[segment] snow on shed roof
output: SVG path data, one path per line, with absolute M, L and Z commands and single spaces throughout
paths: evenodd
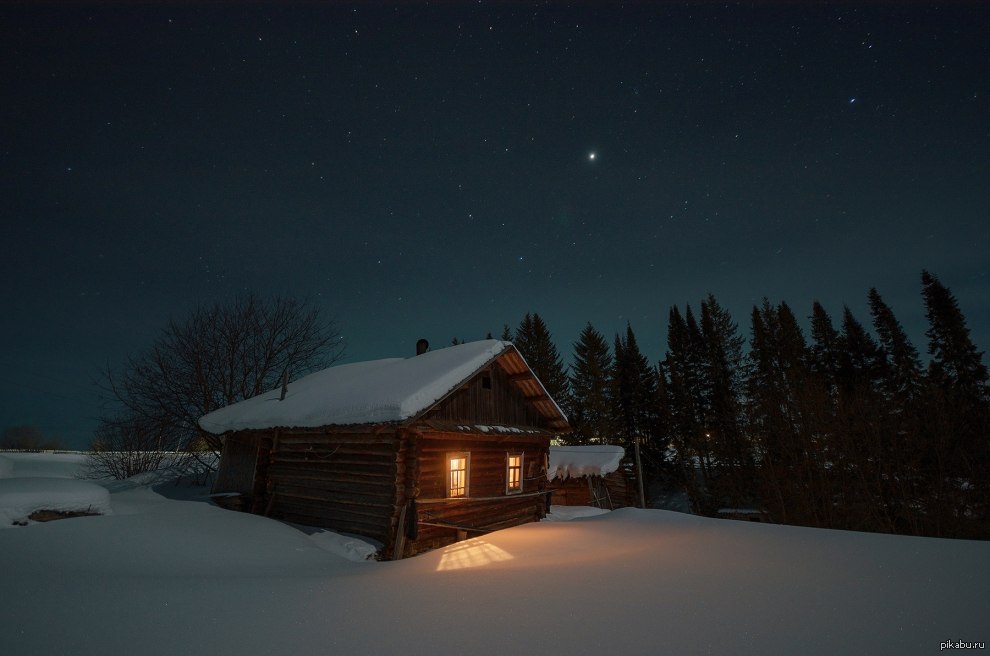
M 589 445 L 587 446 L 551 446 L 549 456 L 548 478 L 552 481 L 555 477 L 563 480 L 569 477 L 578 477 L 592 475 L 604 476 L 617 470 L 624 455 L 624 447 L 612 445 Z
M 510 343 L 497 340 L 483 340 L 440 349 L 405 359 L 393 358 L 339 365 L 311 374 L 288 384 L 285 400 L 279 400 L 281 390 L 277 389 L 214 411 L 202 417 L 198 422 L 205 431 L 216 434 L 234 430 L 261 429 L 280 427 L 307 427 L 404 421 L 427 409 L 509 348 L 514 348 Z

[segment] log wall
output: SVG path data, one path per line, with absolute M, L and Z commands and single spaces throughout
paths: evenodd
M 550 438 L 543 436 L 500 436 L 445 433 L 426 433 L 417 440 L 415 451 L 416 502 L 407 508 L 407 526 L 414 535 L 407 538 L 401 554 L 408 556 L 456 542 L 460 537 L 474 537 L 484 533 L 541 519 L 546 514 L 545 467 Z M 468 478 L 468 498 L 447 499 L 447 453 L 466 452 L 470 454 Z M 515 494 L 506 494 L 506 453 L 523 453 L 522 492 Z
M 269 455 L 265 480 L 265 494 L 262 503 L 255 503 L 255 511 L 287 521 L 361 535 L 380 542 L 387 548 L 394 538 L 397 509 L 405 502 L 399 493 L 405 488 L 405 455 L 400 449 L 400 440 L 395 432 L 364 433 L 282 433 L 277 436 Z
M 452 394 L 429 413 L 427 419 L 466 421 L 473 423 L 524 427 L 545 428 L 547 421 L 530 402 L 526 400 L 518 385 L 513 383 L 510 376 L 497 364 L 481 372 Z
M 224 501 L 227 506 L 287 521 L 361 535 L 382 543 L 382 558 L 403 557 L 452 543 L 464 537 L 538 520 L 547 514 L 545 466 L 550 438 L 545 434 L 534 435 L 444 432 L 420 425 L 417 429 L 395 427 L 340 430 L 253 431 L 229 435 L 220 480 L 229 480 L 243 494 L 236 502 Z M 447 500 L 447 453 L 470 452 L 469 498 Z M 506 495 L 506 454 L 523 453 L 522 492 Z M 247 474 L 253 464 L 253 478 Z
M 611 510 L 626 507 L 636 507 L 637 503 L 634 472 L 627 472 L 623 466 L 620 469 L 605 476 L 585 476 L 560 480 L 556 479 L 548 483 L 548 488 L 552 493 L 552 504 L 557 505 L 582 506 L 596 506 Z

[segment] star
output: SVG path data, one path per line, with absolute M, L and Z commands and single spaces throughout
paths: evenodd
M 590 152 L 588 156 L 589 161 L 594 161 L 596 158 L 596 153 L 594 152 Z

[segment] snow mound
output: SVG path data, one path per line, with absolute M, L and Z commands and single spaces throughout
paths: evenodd
M 555 477 L 563 480 L 569 477 L 577 477 L 593 475 L 602 476 L 616 471 L 624 455 L 624 450 L 621 446 L 607 445 L 591 445 L 587 446 L 550 446 L 548 477 L 552 481 Z
M 346 535 L 324 529 L 309 536 L 317 547 L 351 561 L 359 562 L 372 559 L 379 548 L 360 537 Z
M 50 510 L 60 512 L 89 512 L 103 514 L 111 514 L 110 494 L 105 488 L 90 482 L 70 479 L 36 477 L 32 478 L 10 478 L 0 479 L 0 529 L 15 526 L 14 522 L 24 521 L 32 513 L 39 510 Z
M 559 522 L 600 515 L 611 511 L 591 506 L 577 506 L 551 505 L 551 510 L 542 521 Z

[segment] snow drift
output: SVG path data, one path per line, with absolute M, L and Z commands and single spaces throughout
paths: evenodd
M 138 486 L 111 494 L 114 515 L 47 523 L 0 532 L 0 550 L 5 562 L 0 603 L 3 654 L 10 656 L 209 653 L 236 654 L 403 654 L 468 653 L 486 655 L 558 653 L 571 654 L 931 654 L 947 640 L 985 640 L 990 607 L 990 543 L 799 528 L 703 518 L 665 511 L 626 509 L 568 521 L 532 523 L 455 544 L 447 548 L 398 562 L 351 562 L 324 548 L 331 535 L 313 535 L 259 516 L 222 510 L 198 498 L 193 488 Z M 167 498 L 182 491 L 192 500 Z

